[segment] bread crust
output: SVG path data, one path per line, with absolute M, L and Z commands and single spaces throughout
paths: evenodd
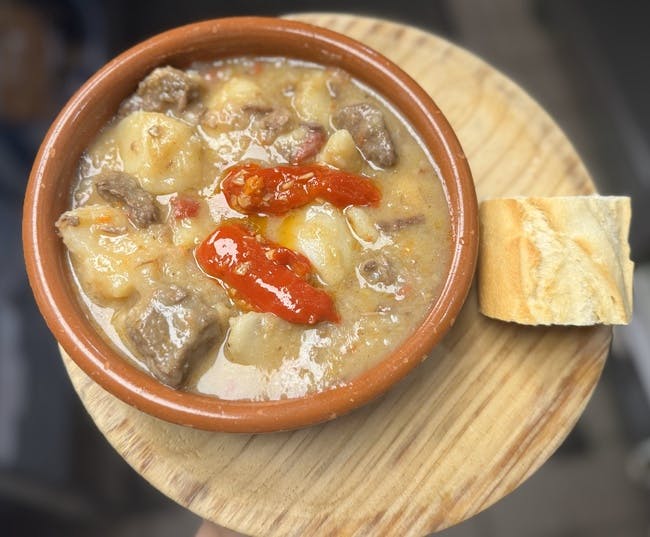
M 504 198 L 483 201 L 479 207 L 480 235 L 478 284 L 479 306 L 482 313 L 490 317 L 529 325 L 553 325 L 628 324 L 632 315 L 632 284 L 634 263 L 630 260 L 628 237 L 631 214 L 630 198 L 626 197 L 577 196 L 567 197 Z

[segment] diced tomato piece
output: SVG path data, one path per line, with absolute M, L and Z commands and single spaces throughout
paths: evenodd
M 179 194 L 172 197 L 170 201 L 173 216 L 177 219 L 190 218 L 197 216 L 200 206 L 199 201 L 186 195 Z

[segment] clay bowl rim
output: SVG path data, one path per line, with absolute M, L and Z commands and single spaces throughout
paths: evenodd
M 379 53 L 344 35 L 297 21 L 262 17 L 234 17 L 198 22 L 166 31 L 134 46 L 104 66 L 75 93 L 52 124 L 40 148 L 31 173 L 25 199 L 23 221 L 23 244 L 29 280 L 40 310 L 58 342 L 80 368 L 107 391 L 144 412 L 170 422 L 213 431 L 256 433 L 293 429 L 325 421 L 355 409 L 382 394 L 419 364 L 452 326 L 468 294 L 475 270 L 478 245 L 477 201 L 470 170 L 458 140 L 449 123 L 426 92 L 408 75 Z M 376 90 L 397 108 L 417 131 L 434 158 L 446 188 L 452 223 L 453 257 L 445 285 L 423 321 L 401 345 L 377 365 L 346 384 L 300 398 L 271 401 L 230 401 L 169 388 L 128 362 L 101 337 L 85 315 L 73 287 L 63 247 L 54 230 L 54 222 L 69 201 L 72 172 L 85 145 L 115 112 L 120 101 L 134 90 L 137 84 L 154 66 L 169 64 L 183 66 L 192 60 L 254 54 L 285 56 L 341 67 Z

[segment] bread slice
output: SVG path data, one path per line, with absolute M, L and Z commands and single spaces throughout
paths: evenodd
M 553 325 L 628 324 L 632 314 L 632 289 L 633 267 L 627 238 L 631 215 L 630 198 L 624 197 L 577 196 L 568 197 L 492 199 L 480 204 L 480 238 L 478 286 L 480 312 L 490 317 L 530 325 Z

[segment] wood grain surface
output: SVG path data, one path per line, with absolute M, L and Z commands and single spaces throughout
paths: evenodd
M 252 535 L 332 536 L 421 535 L 448 527 L 481 511 L 517 487 L 549 457 L 572 428 L 588 400 L 602 371 L 612 334 L 609 327 L 523 327 L 486 319 L 477 312 L 476 294 L 473 290 L 454 328 L 421 366 L 379 401 L 326 424 L 293 432 L 262 435 L 243 435 L 202 432 L 162 422 L 129 407 L 101 389 L 64 356 L 64 362 L 80 398 L 101 431 L 128 463 L 155 487 L 195 513 L 218 524 Z M 476 57 L 442 39 L 413 28 L 389 22 L 351 16 L 310 14 L 294 17 L 348 34 L 380 51 L 404 68 L 430 93 L 457 132 L 473 171 L 479 198 L 518 195 L 568 195 L 593 193 L 594 187 L 580 159 L 560 129 L 519 87 Z

